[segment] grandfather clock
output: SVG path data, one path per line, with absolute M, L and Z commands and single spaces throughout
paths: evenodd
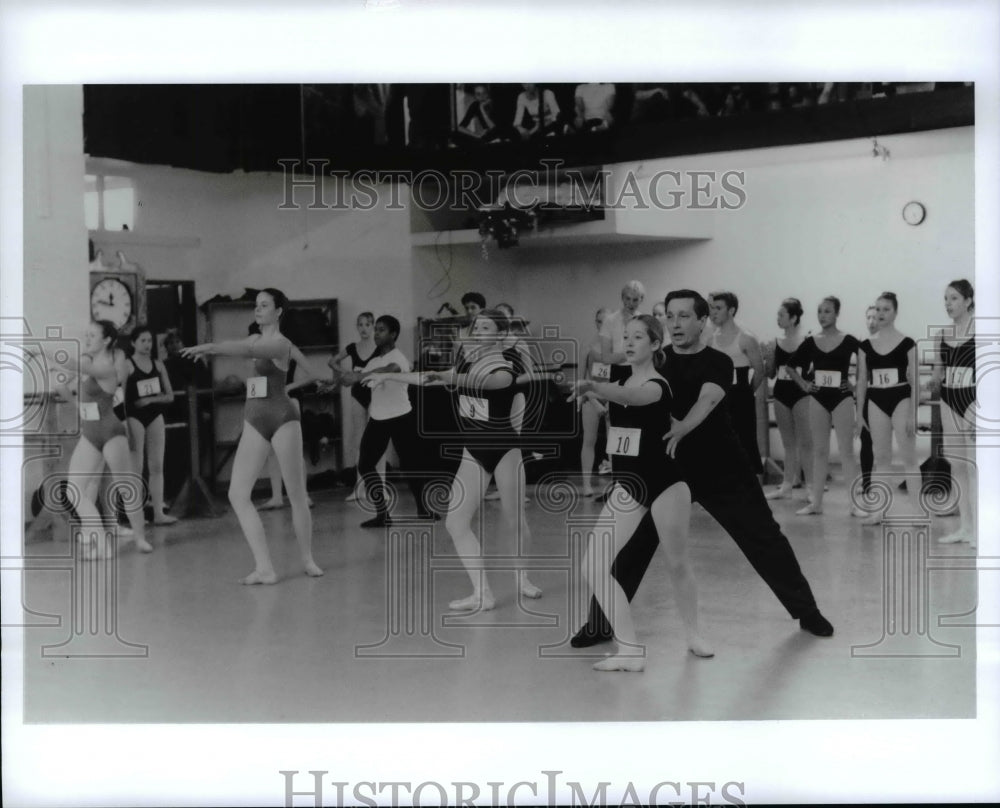
M 90 266 L 90 317 L 95 320 L 108 320 L 124 335 L 130 334 L 137 324 L 146 322 L 146 305 L 145 276 L 141 267 L 129 261 L 121 251 L 116 252 L 117 265 L 106 266 L 103 262 L 103 254 L 99 250 Z

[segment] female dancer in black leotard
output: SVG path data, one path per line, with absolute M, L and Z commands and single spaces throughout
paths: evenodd
M 78 374 L 81 382 L 79 400 L 81 436 L 69 460 L 69 480 L 79 488 L 75 508 L 84 528 L 101 523 L 93 496 L 97 489 L 90 479 L 101 473 L 106 462 L 113 476 L 115 486 L 126 486 L 135 482 L 125 425 L 113 412 L 115 391 L 127 378 L 126 358 L 122 351 L 114 347 L 118 334 L 116 328 L 108 321 L 91 322 L 84 336 L 84 351 L 77 366 L 73 357 L 59 361 L 61 368 Z M 76 537 L 84 547 L 83 559 L 100 558 L 113 549 L 106 546 L 105 532 L 82 532 Z M 150 552 L 153 548 L 145 539 L 144 520 L 141 505 L 145 497 L 141 495 L 133 498 L 140 505 L 128 509 L 128 517 L 139 551 Z
M 456 611 L 489 610 L 495 608 L 495 599 L 484 571 L 473 560 L 481 557 L 480 543 L 472 529 L 472 519 L 479 507 L 491 476 L 495 476 L 504 517 L 519 542 L 516 559 L 530 546 L 530 535 L 521 500 L 520 469 L 520 440 L 511 423 L 511 405 L 515 391 L 514 357 L 502 347 L 509 328 L 507 317 L 495 309 L 486 309 L 475 316 L 470 339 L 464 341 L 460 363 L 450 370 L 419 373 L 384 373 L 365 382 L 375 384 L 389 381 L 416 384 L 440 382 L 453 387 L 458 429 L 462 439 L 462 459 L 454 478 L 445 525 L 463 562 L 473 587 L 472 595 L 451 602 L 448 607 Z M 543 592 L 528 579 L 526 570 L 519 566 L 518 573 L 520 595 L 530 598 L 539 598 Z
M 836 329 L 840 307 L 840 300 L 830 295 L 818 304 L 817 317 L 822 330 L 819 335 L 807 337 L 786 366 L 789 374 L 804 391 L 811 394 L 810 418 L 813 446 L 812 498 L 809 504 L 795 513 L 802 515 L 822 513 L 823 497 L 829 466 L 829 433 L 832 425 L 836 434 L 845 481 L 849 493 L 848 502 L 851 515 L 862 517 L 868 515 L 852 504 L 850 493 L 859 475 L 858 464 L 854 453 L 855 409 L 848 377 L 852 359 L 860 348 L 857 338 Z M 796 367 L 805 369 L 801 375 Z
M 335 373 L 341 371 L 344 360 L 350 360 L 350 371 L 362 371 L 370 360 L 377 354 L 377 347 L 373 338 L 375 319 L 373 312 L 360 312 L 356 320 L 356 327 L 359 338 L 329 360 L 328 365 Z M 368 410 L 371 399 L 371 390 L 359 382 L 350 387 L 351 403 L 349 407 L 352 441 L 348 456 L 348 463 L 357 466 L 360 455 L 360 444 L 368 418 Z M 345 499 L 349 502 L 356 501 L 364 492 L 364 485 L 359 472 L 352 493 Z M 375 464 L 379 475 L 384 478 L 386 459 L 385 455 Z
M 578 399 L 580 411 L 582 428 L 581 461 L 583 497 L 593 497 L 592 476 L 600 419 L 606 415 L 607 407 L 603 402 L 591 397 L 582 397 Z M 599 336 L 604 319 L 609 309 L 602 308 L 596 311 L 595 324 L 598 333 L 585 358 L 584 378 L 591 380 L 608 380 L 610 373 L 610 366 L 602 364 L 602 350 Z
M 582 571 L 604 613 L 610 617 L 619 653 L 595 664 L 593 669 L 605 671 L 641 671 L 645 666 L 645 648 L 638 644 L 628 599 L 611 571 L 612 563 L 649 510 L 661 542 L 665 545 L 668 569 L 690 652 L 700 657 L 711 657 L 714 653 L 698 632 L 696 583 L 688 560 L 687 545 L 691 505 L 690 492 L 672 458 L 667 456 L 662 439 L 664 427 L 670 424 L 671 387 L 656 370 L 662 363 L 663 330 L 658 321 L 650 315 L 638 315 L 625 325 L 625 352 L 632 375 L 615 383 L 578 380 L 574 396 L 596 397 L 610 402 L 607 450 L 612 459 L 615 488 L 604 504 L 600 520 L 614 523 L 612 540 L 608 542 L 602 529 L 592 533 Z
M 958 504 L 961 526 L 955 531 L 937 540 L 942 543 L 968 542 L 973 547 L 977 545 L 978 491 L 978 479 L 975 458 L 976 376 L 975 307 L 973 286 L 966 279 L 953 281 L 946 289 L 944 299 L 947 314 L 953 321 L 953 327 L 948 335 L 942 332 L 939 336 L 932 383 L 940 389 L 940 406 L 943 432 L 948 436 L 948 454 L 956 459 L 951 464 L 952 475 L 960 494 Z
M 768 354 L 767 370 L 769 377 L 775 378 L 773 389 L 774 411 L 784 451 L 783 481 L 779 488 L 766 493 L 766 499 L 779 499 L 791 496 L 792 490 L 799 481 L 800 475 L 804 470 L 807 488 L 811 488 L 812 470 L 812 437 L 809 418 L 809 395 L 793 380 L 788 371 L 788 366 L 793 356 L 803 341 L 800 325 L 803 309 L 800 301 L 795 298 L 786 298 L 777 311 L 777 325 L 784 330 L 784 337 L 775 339 Z M 795 368 L 801 375 L 803 369 Z
M 323 575 L 312 556 L 312 522 L 307 497 L 299 411 L 286 392 L 286 373 L 291 359 L 308 368 L 310 364 L 302 354 L 279 330 L 280 317 L 288 305 L 287 298 L 278 290 L 268 287 L 257 294 L 254 315 L 262 333 L 238 340 L 198 345 L 182 349 L 181 353 L 190 359 L 211 354 L 250 357 L 254 364 L 253 376 L 247 379 L 247 395 L 242 432 L 233 462 L 229 491 L 229 498 L 254 557 L 255 571 L 241 580 L 242 584 L 272 584 L 277 581 L 261 520 L 251 500 L 252 491 L 272 447 L 277 456 L 291 505 L 294 528 L 306 574 L 312 576 Z M 310 369 L 311 375 L 320 379 L 321 374 Z
M 153 508 L 153 524 L 168 525 L 178 520 L 164 512 L 164 484 L 163 465 L 165 446 L 165 434 L 164 407 L 173 402 L 173 391 L 164 364 L 152 356 L 153 342 L 152 329 L 140 325 L 130 335 L 133 353 L 127 364 L 129 375 L 125 385 L 125 403 L 132 454 L 133 468 L 137 474 L 142 475 L 144 463 L 148 463 L 148 485 Z
M 919 468 L 916 457 L 916 410 L 919 400 L 916 343 L 899 332 L 894 325 L 898 309 L 898 300 L 893 292 L 884 292 L 875 302 L 878 332 L 861 343 L 857 371 L 857 414 L 859 424 L 866 425 L 872 437 L 874 460 L 872 479 L 884 479 L 892 464 L 892 441 L 895 436 L 908 481 L 907 492 L 918 484 Z M 881 523 L 881 514 L 876 514 L 864 522 L 873 526 Z M 886 482 L 894 497 L 901 493 Z M 914 513 L 912 502 L 907 512 Z

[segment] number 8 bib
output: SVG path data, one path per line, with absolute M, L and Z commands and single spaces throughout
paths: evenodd
M 252 377 L 248 378 L 246 383 L 247 387 L 247 399 L 258 398 L 267 398 L 267 376 L 261 376 L 259 377 Z

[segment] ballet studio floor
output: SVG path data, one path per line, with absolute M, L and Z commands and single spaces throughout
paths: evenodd
M 691 523 L 691 554 L 698 582 L 703 632 L 715 643 L 715 659 L 696 659 L 687 652 L 660 549 L 637 596 L 633 615 L 649 656 L 644 674 L 597 673 L 590 666 L 612 646 L 575 650 L 568 645 L 585 601 L 577 577 L 568 575 L 578 538 L 600 511 L 587 500 L 569 512 L 533 501 L 525 507 L 535 540 L 532 579 L 545 591 L 542 599 L 517 603 L 514 571 L 500 569 L 489 572 L 498 607 L 489 613 L 449 616 L 446 603 L 470 591 L 442 522 L 433 526 L 433 539 L 421 543 L 404 524 L 398 537 L 357 526 L 367 515 L 344 499 L 345 489 L 314 493 L 315 558 L 327 575 L 313 580 L 300 573 L 289 508 L 262 514 L 281 581 L 275 586 L 242 586 L 236 581 L 252 569 L 250 553 L 231 510 L 216 519 L 194 519 L 151 531 L 155 553 L 143 556 L 125 544 L 116 565 L 89 563 L 73 567 L 66 541 L 29 544 L 23 595 L 29 626 L 24 633 L 24 716 L 26 723 L 101 723 L 571 721 L 954 718 L 975 717 L 976 677 L 974 552 L 967 544 L 937 545 L 932 539 L 955 528 L 957 516 L 932 520 L 930 544 L 884 542 L 882 528 L 867 528 L 847 517 L 845 493 L 834 485 L 821 516 L 795 517 L 798 500 L 772 503 L 825 614 L 836 627 L 835 637 L 820 640 L 799 629 L 747 563 L 731 539 L 696 505 Z M 486 552 L 501 569 L 512 546 L 500 523 L 499 503 L 485 502 Z

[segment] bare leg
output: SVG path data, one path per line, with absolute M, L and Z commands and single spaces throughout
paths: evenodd
M 96 476 L 104 466 L 104 456 L 87 439 L 81 437 L 73 451 L 69 464 L 69 485 L 77 488 L 69 495 L 76 500 L 75 510 L 81 523 L 80 542 L 86 548 L 82 557 L 86 560 L 103 557 L 107 551 L 101 517 L 96 507 L 97 481 Z
M 482 468 L 466 450 L 452 484 L 451 495 L 445 526 L 453 541 L 457 553 L 464 563 L 473 587 L 473 593 L 470 597 L 450 602 L 449 608 L 462 611 L 489 610 L 495 607 L 495 599 L 489 586 L 485 571 L 473 567 L 470 560 L 481 556 L 481 546 L 471 527 L 472 519 L 482 500 L 488 478 Z
M 602 610 L 611 623 L 618 646 L 618 653 L 593 665 L 595 670 L 641 672 L 645 665 L 645 647 L 638 643 L 628 600 L 621 586 L 611 573 L 612 564 L 621 550 L 632 536 L 647 511 L 630 502 L 628 507 L 618 510 L 611 504 L 619 499 L 619 492 L 614 492 L 604 504 L 599 521 L 590 537 L 583 563 L 582 572 Z M 613 524 L 612 535 L 608 537 L 606 527 L 609 523 Z
M 591 480 L 595 456 L 595 451 L 600 415 L 596 406 L 589 400 L 584 400 L 581 405 L 581 416 L 583 435 L 581 450 L 581 462 L 583 489 L 583 494 L 586 498 L 594 494 Z
M 137 486 L 134 506 L 127 509 L 127 516 L 135 537 L 136 547 L 143 552 L 151 552 L 154 548 L 146 541 L 144 533 L 144 517 L 145 487 L 141 475 L 134 470 L 127 438 L 123 436 L 117 436 L 107 441 L 103 448 L 103 456 L 110 470 L 116 486 Z
M 167 525 L 176 523 L 177 517 L 167 515 L 164 511 L 164 482 L 163 461 L 165 449 L 165 422 L 162 416 L 154 420 L 146 431 L 146 442 L 148 446 L 147 465 L 148 463 L 150 496 L 153 504 L 153 522 L 157 525 Z
M 692 654 L 699 657 L 713 657 L 714 653 L 709 644 L 699 633 L 697 589 L 688 554 L 688 539 L 691 505 L 690 491 L 685 483 L 679 483 L 672 486 L 658 496 L 650 508 L 659 538 L 665 549 L 667 567 L 673 586 L 674 595 L 685 630 L 688 647 Z
M 146 430 L 142 423 L 136 419 L 129 417 L 127 421 L 128 436 L 132 468 L 138 475 L 142 476 L 146 460 L 145 456 Z M 150 494 L 152 497 L 152 484 L 150 484 Z
M 855 407 L 853 399 L 849 398 L 840 402 L 833 412 L 832 419 L 833 427 L 836 434 L 844 477 L 845 486 L 848 494 L 848 511 L 853 516 L 865 517 L 867 513 L 853 504 L 852 492 L 861 485 L 860 470 L 859 464 L 854 451 Z M 869 418 L 871 412 L 874 407 L 869 405 Z
M 810 430 L 812 438 L 813 448 L 812 500 L 810 504 L 796 512 L 799 515 L 822 514 L 824 489 L 829 468 L 830 432 L 832 420 L 830 414 L 822 404 L 810 396 L 809 411 Z
M 499 463 L 495 472 L 497 488 L 500 494 L 502 513 L 517 543 L 516 553 L 519 590 L 524 597 L 535 599 L 542 596 L 542 591 L 528 579 L 528 574 L 524 567 L 524 558 L 522 554 L 530 551 L 531 537 L 525 514 L 525 510 L 521 501 L 525 484 L 525 474 L 520 451 L 515 449 L 508 452 Z
M 810 423 L 811 396 L 798 400 L 792 410 L 794 422 L 795 439 L 798 445 L 798 454 L 802 471 L 807 487 L 807 491 L 811 489 L 813 478 L 813 438 Z M 793 484 L 798 482 L 797 477 Z
M 892 442 L 895 435 L 907 477 L 906 512 L 911 515 L 917 514 L 914 497 L 910 490 L 914 485 L 918 485 L 919 471 L 916 461 L 915 436 L 906 436 L 905 431 L 905 421 L 910 402 L 907 398 L 896 408 L 891 419 L 876 405 L 869 400 L 868 413 L 868 422 L 872 438 L 874 462 L 872 474 L 872 483 L 879 482 L 889 491 L 890 500 L 903 496 L 894 482 L 890 473 L 892 469 Z M 879 513 L 864 521 L 865 525 L 876 525 L 881 523 L 883 514 Z
M 790 496 L 794 485 L 798 478 L 801 466 L 799 454 L 799 449 L 795 433 L 795 425 L 792 410 L 775 399 L 774 406 L 775 416 L 784 452 L 784 465 L 782 486 L 775 491 L 771 491 L 766 495 L 768 499 L 777 499 Z
M 302 450 L 302 436 L 300 421 L 292 421 L 282 425 L 272 439 L 273 454 L 277 457 L 291 504 L 293 524 L 304 568 L 307 575 L 315 577 L 323 575 L 323 571 L 316 565 L 312 555 L 312 521 L 307 492 Z
M 975 464 L 975 428 L 973 418 L 974 404 L 970 408 L 965 417 L 955 413 L 943 400 L 940 405 L 943 429 L 947 442 L 947 454 L 955 460 L 951 463 L 953 482 L 959 493 L 958 505 L 960 522 L 958 530 L 939 538 L 937 542 L 944 543 L 969 542 L 972 547 L 977 546 L 978 506 L 978 476 Z
M 255 563 L 255 571 L 240 581 L 245 584 L 274 584 L 277 578 L 268 549 L 263 525 L 251 499 L 252 490 L 272 446 L 248 422 L 244 422 L 242 433 L 233 462 L 228 496 L 253 555 Z
M 260 510 L 270 510 L 284 508 L 284 500 L 282 488 L 282 478 L 280 465 L 273 449 L 269 451 L 266 463 L 266 467 L 269 479 L 271 491 L 271 495 L 270 499 L 260 505 Z

